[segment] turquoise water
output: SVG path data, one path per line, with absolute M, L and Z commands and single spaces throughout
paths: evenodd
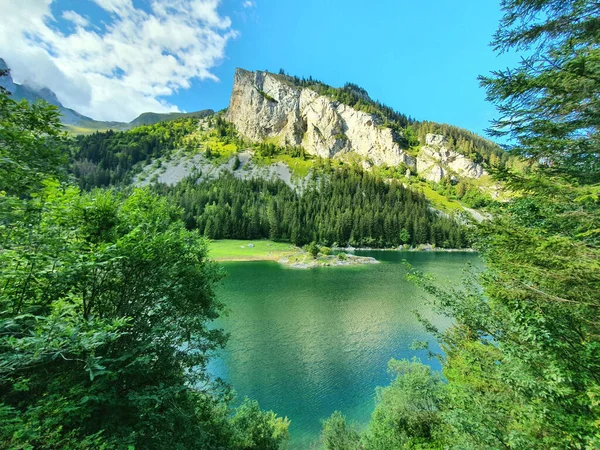
M 412 266 L 435 276 L 445 285 L 455 285 L 461 278 L 463 269 L 470 263 L 478 263 L 474 253 L 359 252 L 382 261 L 377 265 L 301 270 L 290 269 L 273 262 L 224 263 L 228 275 L 217 293 L 229 308 L 229 314 L 217 323 L 232 335 L 227 347 L 210 366 L 211 371 L 231 384 L 241 400 L 246 396 L 258 400 L 262 408 L 272 410 L 291 419 L 289 449 L 309 449 L 318 441 L 322 420 L 340 409 L 350 420 L 362 426 L 368 422 L 375 403 L 375 387 L 389 384 L 391 379 L 387 371 L 389 358 L 418 358 L 438 369 L 438 362 L 427 358 L 426 351 L 415 351 L 408 348 L 416 340 L 428 340 L 435 351 L 439 348 L 415 318 L 414 310 L 443 328 L 449 324 L 448 319 L 437 317 L 419 289 L 405 279 L 406 269 L 401 260 L 407 260 Z

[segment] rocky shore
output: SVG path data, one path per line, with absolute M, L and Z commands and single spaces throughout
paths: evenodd
M 320 256 L 314 259 L 307 253 L 304 252 L 284 257 L 278 260 L 279 263 L 294 269 L 309 269 L 319 267 L 335 267 L 359 265 L 372 264 L 378 264 L 379 262 L 375 258 L 369 257 L 359 256 L 343 253 L 339 253 L 335 255 Z

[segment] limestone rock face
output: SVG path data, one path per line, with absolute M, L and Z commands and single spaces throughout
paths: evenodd
M 418 156 L 414 158 L 401 149 L 392 130 L 379 125 L 377 117 L 332 100 L 310 89 L 296 86 L 284 76 L 259 71 L 252 72 L 237 68 L 227 118 L 244 137 L 255 142 L 269 141 L 282 145 L 303 146 L 307 153 L 326 158 L 337 158 L 349 153 L 354 153 L 364 158 L 363 167 L 384 164 L 395 166 L 403 163 L 414 169 L 426 179 L 437 182 L 447 176 L 477 178 L 485 174 L 483 167 L 463 155 L 448 148 L 446 138 L 442 135 L 428 134 Z
M 458 178 L 464 177 L 469 178 L 479 178 L 487 173 L 480 164 L 474 162 L 465 156 L 447 147 L 447 141 L 444 136 L 435 134 L 427 134 L 425 143 L 416 159 L 416 169 L 419 174 L 428 180 L 438 182 L 447 176 Z
M 253 72 L 237 69 L 227 117 L 242 135 L 253 141 L 275 141 L 281 145 L 301 145 L 308 153 L 326 158 L 335 158 L 347 153 L 355 153 L 369 160 L 374 164 L 387 164 L 393 166 L 404 163 L 414 168 L 416 162 L 412 157 L 405 153 L 395 141 L 392 129 L 378 126 L 377 117 L 336 102 L 309 89 L 295 86 L 284 77 L 266 72 Z

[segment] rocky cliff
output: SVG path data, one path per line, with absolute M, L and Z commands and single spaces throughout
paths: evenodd
M 297 87 L 284 77 L 266 72 L 250 72 L 239 68 L 235 75 L 234 86 L 228 111 L 228 120 L 232 122 L 243 136 L 253 141 L 275 140 L 281 145 L 302 145 L 308 153 L 326 158 L 334 158 L 349 153 L 355 153 L 376 164 L 399 165 L 401 162 L 413 167 L 416 161 L 401 149 L 395 141 L 392 130 L 378 125 L 376 117 L 339 103 L 310 89 Z
M 403 163 L 417 171 L 424 178 L 438 182 L 445 176 L 477 178 L 484 174 L 483 168 L 459 153 L 448 148 L 447 142 L 442 135 L 429 134 L 417 157 L 413 157 L 400 147 L 392 130 L 381 125 L 376 116 L 355 109 L 318 93 L 311 89 L 297 86 L 285 76 L 260 71 L 252 72 L 237 68 L 227 117 L 243 136 L 255 142 L 269 141 L 284 145 L 302 146 L 310 154 L 326 158 L 336 158 L 352 152 L 375 164 L 386 164 L 393 166 Z
M 435 134 L 426 134 L 425 145 L 422 146 L 416 159 L 416 169 L 419 175 L 428 180 L 438 182 L 446 177 L 455 178 L 479 178 L 487 173 L 480 164 L 474 162 L 465 156 L 453 150 L 449 149 L 447 141 L 444 136 Z

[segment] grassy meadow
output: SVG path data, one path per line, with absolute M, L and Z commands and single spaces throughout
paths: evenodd
M 297 253 L 297 248 L 289 243 L 284 243 L 265 240 L 215 240 L 210 242 L 209 247 L 209 257 L 217 261 L 248 261 L 271 260 L 278 260 L 283 257 Z

